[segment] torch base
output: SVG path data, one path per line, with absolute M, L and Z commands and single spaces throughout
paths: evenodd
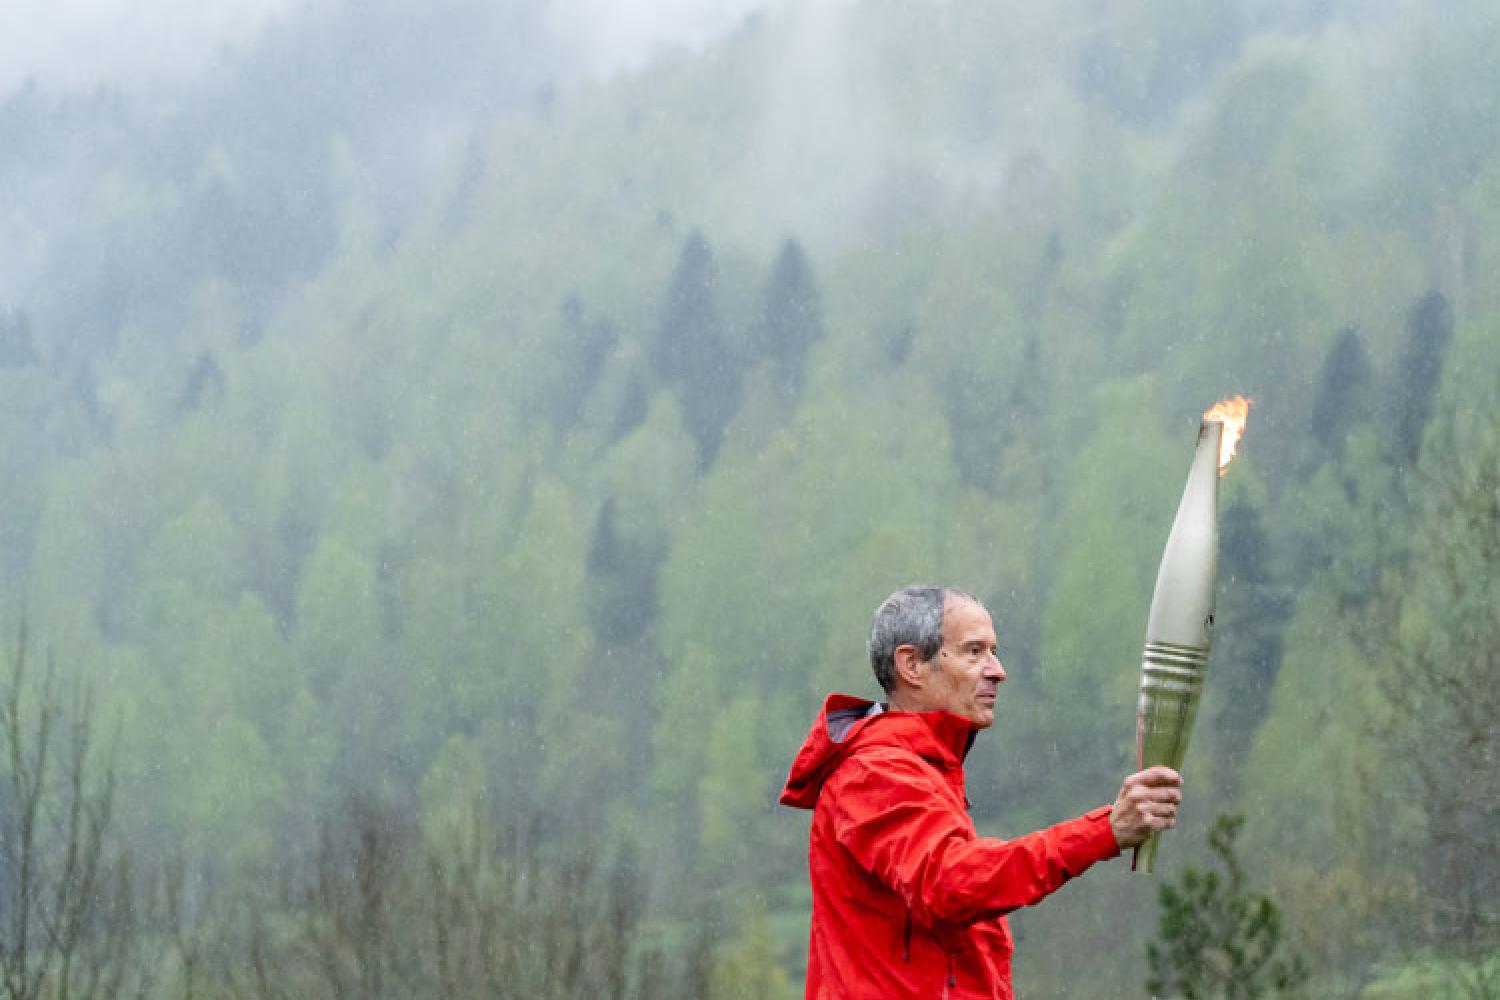
M 1137 871 L 1148 874 L 1153 873 L 1156 853 L 1161 834 L 1153 833 L 1142 844 L 1135 847 L 1132 859 L 1132 871 Z

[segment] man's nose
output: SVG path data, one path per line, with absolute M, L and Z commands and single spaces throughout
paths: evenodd
M 988 657 L 986 666 L 983 675 L 987 679 L 992 679 L 999 683 L 1004 681 L 1007 675 L 1003 665 L 996 654 L 991 653 Z

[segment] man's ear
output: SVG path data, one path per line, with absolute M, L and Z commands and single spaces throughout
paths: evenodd
M 918 648 L 910 644 L 898 646 L 893 653 L 896 677 L 909 688 L 916 689 L 924 688 L 928 675 L 928 663 L 921 658 Z

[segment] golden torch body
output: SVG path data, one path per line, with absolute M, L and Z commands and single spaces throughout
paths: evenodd
M 1158 764 L 1180 769 L 1197 709 L 1212 642 L 1218 547 L 1217 497 L 1223 423 L 1206 419 L 1200 426 L 1198 439 L 1183 495 L 1165 547 L 1150 608 L 1144 646 L 1137 711 L 1138 762 L 1142 769 Z M 1133 867 L 1151 873 L 1160 835 L 1154 834 L 1135 852 Z

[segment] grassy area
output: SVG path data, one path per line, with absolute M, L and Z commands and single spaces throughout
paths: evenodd
M 1368 1000 L 1464 1000 L 1500 997 L 1500 952 L 1492 952 L 1483 958 L 1426 957 L 1400 965 L 1365 988 L 1359 995 Z

